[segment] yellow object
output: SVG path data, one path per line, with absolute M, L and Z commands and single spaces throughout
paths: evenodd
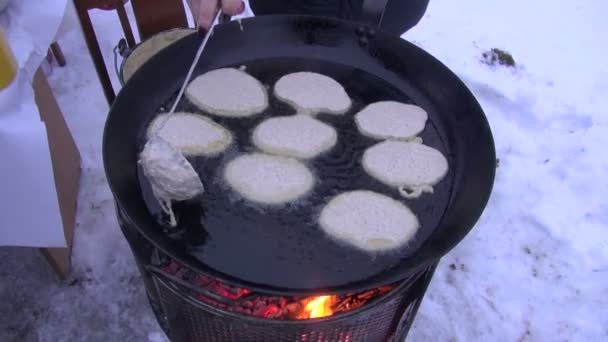
M 1 27 L 0 30 L 0 90 L 1 90 L 8 86 L 14 79 L 17 72 L 18 66 L 14 55 L 8 43 L 8 41 Z

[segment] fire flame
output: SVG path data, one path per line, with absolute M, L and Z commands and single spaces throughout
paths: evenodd
M 308 315 L 308 318 L 318 318 L 323 317 L 330 316 L 334 313 L 331 308 L 332 302 L 332 296 L 320 296 L 312 299 L 305 307 L 305 311 Z

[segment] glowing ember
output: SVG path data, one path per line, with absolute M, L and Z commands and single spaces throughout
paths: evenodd
M 306 305 L 305 310 L 308 316 L 307 318 L 318 318 L 323 317 L 330 316 L 334 313 L 331 308 L 332 302 L 332 296 L 320 296 L 313 299 Z
M 196 273 L 171 259 L 162 266 L 161 271 L 168 276 L 174 277 L 191 285 L 189 293 L 201 301 L 227 311 L 245 315 L 278 320 L 303 320 L 327 317 L 357 309 L 370 301 L 391 291 L 397 285 L 393 284 L 362 292 L 329 296 L 299 297 L 282 297 L 255 293 L 248 289 L 231 286 L 211 277 Z M 204 293 L 197 291 L 197 288 L 206 289 Z

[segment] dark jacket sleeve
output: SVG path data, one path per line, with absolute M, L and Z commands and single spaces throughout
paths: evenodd
M 418 24 L 426 12 L 430 0 L 389 0 L 385 10 L 381 26 L 382 30 L 398 35 L 402 34 L 409 30 Z
M 302 14 L 334 17 L 354 21 L 360 21 L 361 19 L 363 0 L 255 0 L 250 0 L 251 7 L 255 15 L 284 14 Z M 415 26 L 423 16 L 430 0 L 388 0 L 381 25 L 381 29 L 388 32 L 396 35 L 400 35 Z

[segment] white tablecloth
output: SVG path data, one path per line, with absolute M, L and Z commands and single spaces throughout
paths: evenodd
M 35 103 L 32 85 L 33 76 L 46 54 L 47 49 L 54 39 L 65 12 L 67 0 L 11 0 L 7 9 L 0 14 L 0 24 L 8 37 L 9 43 L 17 58 L 19 69 L 17 77 L 9 87 L 0 92 L 0 246 L 6 245 L 40 247 L 65 247 L 66 245 L 55 186 L 45 125 L 40 119 L 38 109 Z

